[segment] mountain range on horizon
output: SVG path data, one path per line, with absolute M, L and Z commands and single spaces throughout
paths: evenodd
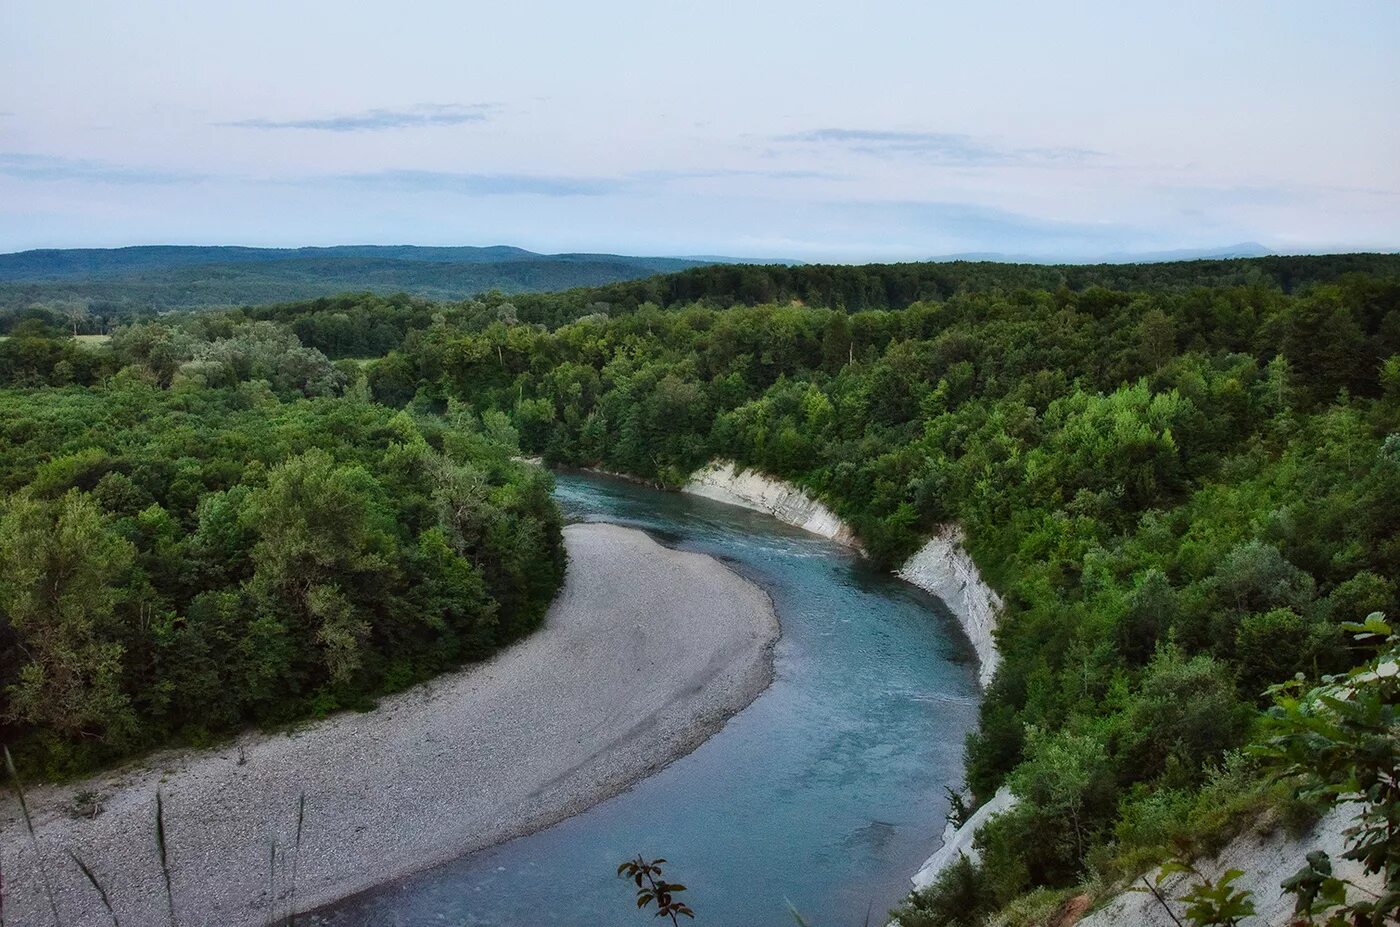
M 13 311 L 36 305 L 78 302 L 105 309 L 149 311 L 287 302 L 348 292 L 403 293 L 438 300 L 459 300 L 492 290 L 513 294 L 603 286 L 711 265 L 804 266 L 802 260 L 721 256 L 641 256 L 580 252 L 545 254 L 510 245 L 470 246 L 364 245 L 288 248 L 230 246 L 143 245 L 117 248 L 37 249 L 0 255 L 0 311 Z M 974 262 L 1052 266 L 1134 264 L 1261 257 L 1277 253 L 1259 243 L 1247 242 L 1218 248 L 1095 255 L 1072 261 L 1038 255 L 973 252 L 930 257 L 927 263 Z

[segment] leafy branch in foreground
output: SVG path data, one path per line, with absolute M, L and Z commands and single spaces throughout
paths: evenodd
M 637 888 L 636 897 L 637 907 L 643 909 L 650 905 L 656 905 L 655 917 L 669 917 L 677 927 L 679 915 L 694 919 L 694 912 L 688 905 L 675 899 L 674 895 L 687 889 L 684 885 L 665 882 L 661 865 L 667 861 L 662 857 L 649 862 L 639 855 L 635 858 L 618 865 L 617 873 L 619 877 L 631 879 Z
M 1400 923 L 1400 637 L 1377 611 L 1363 623 L 1343 625 L 1361 643 L 1379 647 L 1378 656 L 1343 675 L 1325 677 L 1321 684 L 1295 697 L 1304 684 L 1299 680 L 1270 688 L 1276 702 L 1267 715 L 1267 738 L 1256 751 L 1277 768 L 1279 776 L 1296 780 L 1298 797 L 1359 808 L 1345 832 L 1347 847 L 1341 858 L 1361 864 L 1364 875 L 1381 878 L 1380 894 L 1334 874 L 1330 856 L 1321 850 L 1310 854 L 1305 865 L 1282 885 L 1296 897 L 1297 923 L 1343 927 Z
M 1321 849 L 1308 853 L 1305 864 L 1280 886 L 1296 898 L 1293 927 L 1378 927 L 1400 924 L 1400 637 L 1377 611 L 1362 622 L 1343 625 L 1360 644 L 1378 646 L 1379 655 L 1345 674 L 1324 677 L 1320 684 L 1305 691 L 1303 678 L 1269 688 L 1275 703 L 1265 718 L 1265 738 L 1251 749 L 1273 767 L 1275 778 L 1294 782 L 1297 795 L 1304 800 L 1357 809 L 1344 834 L 1347 847 L 1341 858 L 1360 864 L 1363 874 L 1382 880 L 1380 892 L 1337 874 L 1331 856 Z M 1233 927 L 1255 911 L 1250 891 L 1234 889 L 1232 883 L 1245 873 L 1233 868 L 1212 882 L 1188 862 L 1174 861 L 1162 867 L 1157 883 L 1175 873 L 1191 873 L 1199 879 L 1179 901 L 1186 904 L 1185 915 L 1194 927 Z M 1160 893 L 1149 888 L 1173 917 Z
M 52 888 L 39 846 L 23 787 L 7 745 L 3 750 L 6 769 L 10 778 L 14 785 L 28 836 L 35 856 L 35 863 L 55 925 L 59 925 L 60 921 Z
M 1195 927 L 1237 927 L 1243 918 L 1256 914 L 1251 891 L 1233 888 L 1233 883 L 1245 874 L 1241 869 L 1229 869 L 1216 880 L 1210 880 L 1189 862 L 1174 860 L 1161 867 L 1157 880 L 1158 886 L 1170 876 L 1179 873 L 1190 873 L 1200 879 L 1178 900 L 1186 906 L 1185 915 Z M 1181 924 L 1157 890 L 1151 893 L 1162 903 L 1175 923 Z

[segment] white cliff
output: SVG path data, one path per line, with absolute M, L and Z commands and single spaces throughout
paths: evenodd
M 732 462 L 715 461 L 694 473 L 682 488 L 683 492 L 765 513 L 785 523 L 858 549 L 859 545 L 852 529 L 825 505 L 792 484 L 771 478 L 752 470 L 737 470 Z
M 975 832 L 994 816 L 1013 807 L 1017 799 L 1004 785 L 993 797 L 978 808 L 961 827 L 955 828 L 950 823 L 945 830 L 942 847 L 931 857 L 924 864 L 911 880 L 917 891 L 931 886 L 941 871 L 961 855 L 965 855 L 973 862 L 978 862 L 979 854 L 973 844 Z
M 1341 859 L 1346 847 L 1345 829 L 1354 821 L 1355 805 L 1333 808 L 1305 834 L 1293 837 L 1281 828 L 1247 831 L 1230 842 L 1213 860 L 1197 860 L 1195 866 L 1209 879 L 1218 879 L 1226 870 L 1237 869 L 1243 872 L 1231 888 L 1251 892 L 1256 914 L 1240 921 L 1241 927 L 1283 927 L 1293 920 L 1295 898 L 1284 893 L 1280 884 L 1304 865 L 1308 852 L 1320 849 L 1330 853 L 1337 876 L 1350 879 L 1370 892 L 1383 890 L 1380 877 L 1366 877 L 1358 863 Z M 1183 874 L 1174 874 L 1155 887 L 1156 872 L 1145 877 L 1174 908 L 1170 915 L 1161 903 L 1138 882 L 1133 890 L 1121 892 L 1079 922 L 1079 927 L 1172 927 L 1181 923 L 1182 905 L 1178 900 L 1197 879 Z
M 994 676 L 999 660 L 994 634 L 1003 603 L 999 596 L 983 582 L 976 565 L 963 546 L 964 534 L 957 525 L 947 525 L 942 528 L 918 551 L 905 562 L 897 572 L 901 578 L 941 599 L 957 619 L 973 645 L 979 660 L 979 680 L 984 689 Z
M 991 680 L 999 661 L 994 634 L 1002 601 L 982 580 L 975 564 L 963 547 L 964 533 L 954 524 L 943 527 L 896 571 L 899 577 L 941 599 L 961 625 L 973 645 L 979 660 L 979 679 L 984 688 Z M 859 550 L 859 543 L 852 529 L 828 507 L 798 487 L 751 470 L 737 470 L 733 462 L 715 461 L 693 474 L 681 491 L 768 514 L 779 520 Z

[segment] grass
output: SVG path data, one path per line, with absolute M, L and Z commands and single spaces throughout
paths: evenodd
M 77 866 L 98 894 L 103 906 L 111 920 L 113 927 L 120 927 L 119 921 L 108 896 L 104 888 L 88 866 L 72 849 L 67 849 L 68 855 Z
M 288 907 L 285 916 L 278 915 L 276 893 L 278 849 L 275 837 L 271 838 L 269 844 L 268 925 L 285 924 L 289 927 L 295 926 L 297 866 L 305 832 L 306 814 L 306 796 L 304 790 L 299 796 L 290 863 L 290 876 L 288 884 Z M 53 889 L 39 845 L 25 793 L 8 747 L 3 747 L 5 766 L 16 791 L 23 819 L 36 860 L 36 868 L 55 927 L 62 927 Z M 157 788 L 155 798 L 154 828 L 169 927 L 178 927 L 174 901 L 171 858 L 168 845 L 162 792 Z M 112 927 L 122 927 L 115 907 L 104 885 L 86 861 L 71 848 L 65 847 L 64 851 L 97 895 Z M 4 927 L 5 882 L 0 870 L 0 927 Z M 284 850 L 281 856 L 283 864 L 287 866 L 288 853 Z
M 176 921 L 173 900 L 173 894 L 168 860 L 163 811 L 163 802 L 161 792 L 157 788 L 156 795 L 156 835 L 160 864 L 163 880 L 170 925 L 175 927 Z
M 52 888 L 39 846 L 29 810 L 24 790 L 8 747 L 4 747 L 4 756 L 6 769 L 15 787 L 25 825 L 36 860 L 36 865 L 55 926 L 59 925 L 60 921 Z

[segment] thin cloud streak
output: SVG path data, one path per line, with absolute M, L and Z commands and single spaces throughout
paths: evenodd
M 372 109 L 356 113 L 325 117 L 284 120 L 253 118 L 213 123 L 214 126 L 263 130 L 298 130 L 340 132 L 360 132 L 432 127 L 453 126 L 486 121 L 496 107 L 491 104 L 420 104 L 400 109 Z
M 400 168 L 369 172 L 272 177 L 200 174 L 47 155 L 0 152 L 0 175 L 31 181 L 80 181 L 98 184 L 145 185 L 174 185 L 215 180 L 243 184 L 293 184 L 301 186 L 334 185 L 351 186 L 367 191 L 424 192 L 471 196 L 526 195 L 553 197 L 601 196 L 650 190 L 664 185 L 696 179 L 752 178 L 793 181 L 838 179 L 842 176 L 818 171 L 725 169 L 707 170 L 656 170 L 613 176 L 535 175 L 510 173 L 431 170 Z
M 0 152 L 0 175 L 31 181 L 76 181 L 126 185 L 174 185 L 199 182 L 209 179 L 208 175 L 189 172 L 125 166 L 95 160 L 73 159 L 49 155 Z
M 968 166 L 1025 165 L 1040 163 L 1081 163 L 1105 157 L 1104 153 L 1089 149 L 1070 147 L 1010 147 L 961 133 L 895 131 L 841 128 L 821 128 L 779 136 L 775 140 L 781 143 L 814 147 L 831 147 L 859 154 L 888 157 L 895 156 L 915 157 L 946 164 Z
M 700 179 L 718 179 L 747 177 L 774 180 L 839 180 L 848 179 L 848 175 L 823 171 L 794 169 L 790 170 L 778 169 L 739 169 L 718 168 L 714 169 L 677 169 L 673 170 L 661 169 L 636 172 L 628 176 L 645 181 L 667 182 Z
M 595 177 L 549 176 L 485 173 L 467 173 L 415 170 L 390 170 L 378 172 L 338 175 L 322 179 L 363 189 L 390 190 L 401 192 L 454 194 L 471 196 L 520 195 L 559 197 L 601 196 L 622 192 L 631 185 L 626 179 Z

